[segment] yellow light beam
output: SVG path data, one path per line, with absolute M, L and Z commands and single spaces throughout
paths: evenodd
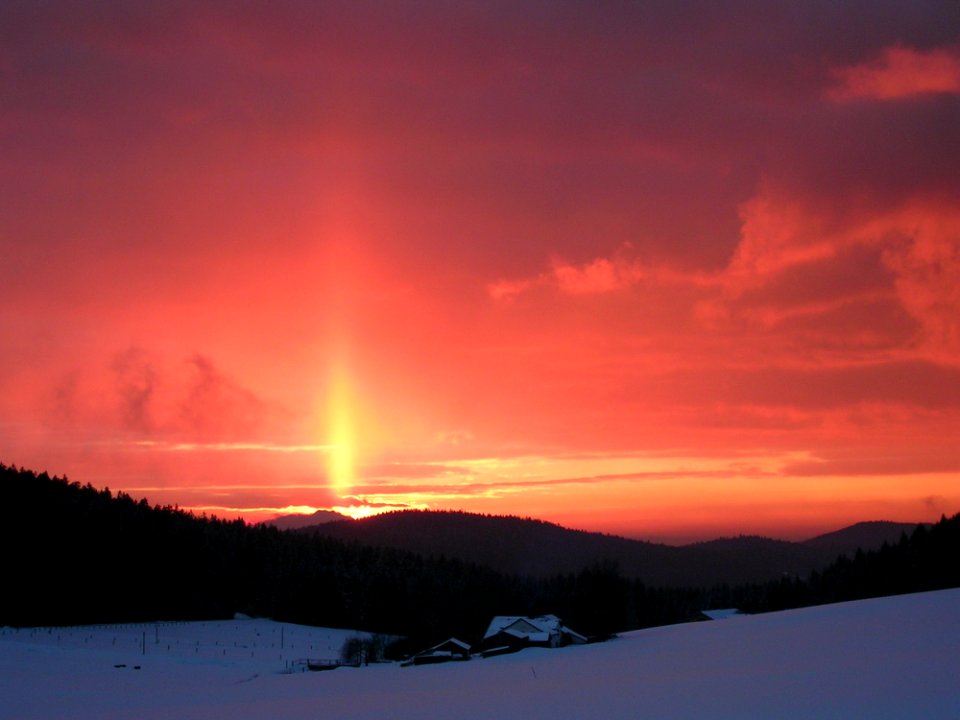
M 348 495 L 355 482 L 356 448 L 355 423 L 351 388 L 344 371 L 336 369 L 332 374 L 328 398 L 328 427 L 330 448 L 327 457 L 330 488 L 340 496 Z

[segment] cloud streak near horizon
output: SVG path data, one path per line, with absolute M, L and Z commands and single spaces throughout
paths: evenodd
M 363 2 L 169 3 L 153 8 L 106 0 L 96 4 L 6 2 L 0 9 L 0 253 L 5 273 L 0 308 L 0 460 L 120 489 L 146 487 L 157 502 L 225 509 L 255 519 L 287 507 L 331 507 L 356 502 L 520 514 L 640 536 L 686 537 L 774 528 L 800 534 L 871 517 L 913 521 L 960 509 L 960 201 L 960 40 L 956 4 L 947 0 L 858 6 L 828 2 L 657 2 L 593 7 L 574 2 L 380 4 Z

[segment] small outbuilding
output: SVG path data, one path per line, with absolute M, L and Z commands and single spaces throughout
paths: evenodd
M 471 651 L 470 645 L 456 638 L 451 638 L 435 646 L 416 654 L 401 664 L 404 666 L 419 665 L 469 660 Z

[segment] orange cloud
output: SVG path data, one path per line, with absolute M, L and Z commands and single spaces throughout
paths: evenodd
M 922 94 L 941 93 L 960 94 L 960 49 L 955 47 L 920 50 L 900 45 L 894 45 L 883 50 L 879 57 L 857 65 L 839 68 L 833 72 L 835 83 L 827 92 L 827 98 L 836 101 L 863 99 L 894 100 Z

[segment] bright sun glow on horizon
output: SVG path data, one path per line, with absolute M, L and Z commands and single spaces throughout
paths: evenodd
M 400 510 L 415 509 L 403 506 L 386 506 L 382 507 L 367 505 L 358 505 L 354 506 L 333 506 L 330 510 L 346 516 L 352 519 L 362 519 Z

